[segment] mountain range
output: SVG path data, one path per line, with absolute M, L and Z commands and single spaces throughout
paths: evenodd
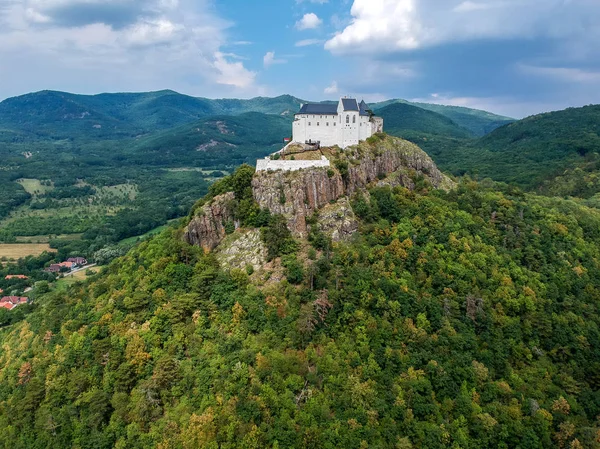
M 23 138 L 24 134 L 32 138 L 48 137 L 53 138 L 73 137 L 110 139 L 131 136 L 174 127 L 206 117 L 218 115 L 236 115 L 253 112 L 291 117 L 306 101 L 287 95 L 271 98 L 259 97 L 248 100 L 197 98 L 167 90 L 155 92 L 103 94 L 90 96 L 51 91 L 44 91 L 7 99 L 0 103 L 0 133 L 13 133 L 15 139 Z M 421 104 L 415 104 L 418 108 L 431 110 L 451 119 L 458 125 L 470 130 L 475 135 L 481 135 L 513 119 L 471 109 Z M 396 102 L 412 104 L 401 100 L 392 100 L 371 105 L 374 112 Z

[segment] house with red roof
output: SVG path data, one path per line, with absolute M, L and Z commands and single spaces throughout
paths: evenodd
M 29 279 L 28 276 L 22 275 L 8 275 L 4 278 L 7 280 L 15 279 L 19 279 L 24 280 Z
M 11 310 L 20 305 L 25 304 L 29 301 L 27 297 L 7 296 L 6 297 L 2 297 L 0 300 L 0 308 L 5 308 L 3 309 Z

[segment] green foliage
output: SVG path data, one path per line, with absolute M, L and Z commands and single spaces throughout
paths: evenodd
M 285 275 L 289 283 L 297 285 L 302 283 L 305 275 L 304 270 L 302 263 L 298 261 L 296 255 L 287 255 L 282 258 L 282 264 L 285 268 Z
M 347 182 L 349 175 L 349 169 L 348 162 L 344 160 L 338 159 L 334 160 L 334 164 L 336 168 L 339 172 L 342 178 L 345 182 Z
M 261 238 L 268 250 L 268 259 L 270 260 L 283 255 L 291 254 L 297 251 L 298 246 L 287 226 L 287 220 L 281 215 L 270 215 L 269 224 L 261 229 Z
M 432 152 L 432 156 L 440 166 L 457 174 L 467 173 L 481 178 L 490 177 L 495 180 L 515 184 L 526 189 L 538 189 L 545 193 L 589 197 L 598 192 L 600 188 L 598 180 L 600 145 L 600 106 L 587 106 L 582 108 L 571 108 L 561 111 L 536 115 L 499 128 L 488 135 L 471 143 L 458 143 L 441 151 Z
M 467 129 L 473 134 L 477 136 L 482 136 L 491 132 L 495 129 L 504 125 L 516 121 L 508 117 L 501 116 L 484 111 L 463 107 L 442 105 L 429 103 L 411 103 L 404 100 L 390 100 L 375 104 L 373 108 L 379 115 L 381 110 L 391 105 L 399 104 L 412 106 L 436 113 L 446 117 L 463 129 Z
M 171 229 L 133 249 L 86 284 L 75 285 L 67 292 L 50 292 L 37 298 L 37 309 L 0 333 L 0 342 L 5 349 L 0 370 L 0 446 L 17 448 L 68 447 L 300 447 L 428 447 L 595 447 L 598 429 L 599 402 L 600 329 L 600 212 L 572 201 L 546 198 L 465 181 L 453 192 L 373 189 L 368 203 L 357 196 L 368 217 L 354 243 L 337 245 L 305 268 L 296 255 L 282 257 L 289 283 L 255 288 L 244 273 L 222 271 L 213 256 L 182 242 L 179 231 Z M 286 224 L 282 216 L 273 216 L 269 226 Z
M 351 244 L 340 244 L 305 268 L 297 256 L 282 257 L 289 280 L 298 284 L 251 285 L 245 273 L 222 271 L 212 255 L 183 243 L 177 230 L 169 229 L 154 239 L 141 243 L 86 284 L 38 296 L 36 309 L 0 333 L 3 355 L 0 371 L 0 447 L 22 448 L 175 447 L 406 448 L 595 447 L 599 426 L 600 313 L 600 212 L 572 201 L 540 197 L 505 188 L 465 181 L 453 192 L 374 189 L 365 205 L 371 218 L 361 223 L 361 232 Z M 276 215 L 270 224 L 285 221 Z
M 469 138 L 475 135 L 468 130 L 461 127 L 444 115 L 404 103 L 394 103 L 376 111 L 383 118 L 386 133 L 402 137 L 403 131 L 410 131 L 424 133 L 430 135 L 440 135 L 448 137 L 461 138 Z

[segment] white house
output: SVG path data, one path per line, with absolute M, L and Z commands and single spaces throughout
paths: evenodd
M 295 116 L 293 127 L 293 141 L 299 143 L 320 142 L 321 146 L 332 146 L 337 145 L 342 148 L 357 144 L 361 141 L 365 140 L 374 134 L 383 131 L 383 119 L 378 117 L 372 117 L 367 104 L 363 101 L 359 104 L 356 99 L 346 98 L 341 98 L 338 104 L 304 104 L 299 112 Z

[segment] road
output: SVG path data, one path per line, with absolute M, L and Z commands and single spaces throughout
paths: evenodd
M 71 277 L 75 274 L 81 271 L 89 269 L 97 266 L 97 264 L 90 264 L 85 266 L 84 266 L 74 270 L 64 275 L 64 277 Z

